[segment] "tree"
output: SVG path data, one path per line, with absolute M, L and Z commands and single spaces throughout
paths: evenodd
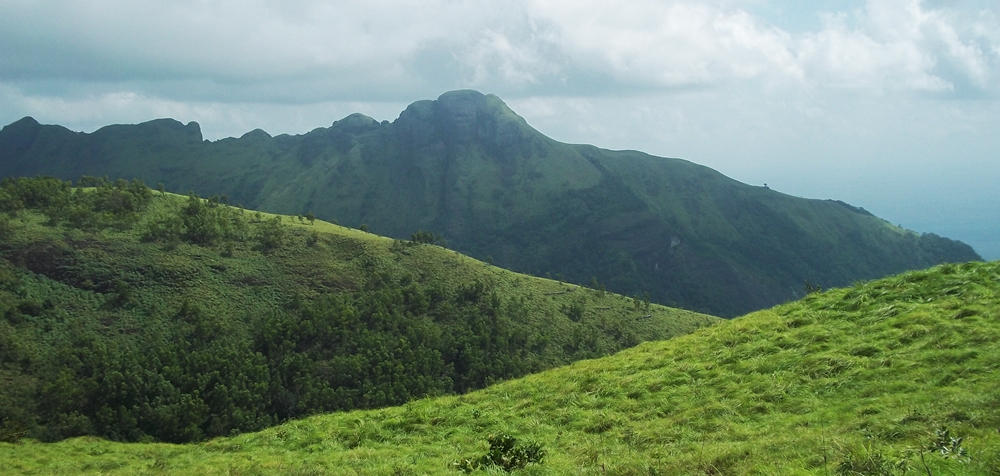
M 411 234 L 411 242 L 415 243 L 432 244 L 438 243 L 443 241 L 441 236 L 432 233 L 424 230 L 421 230 Z
M 212 220 L 209 211 L 209 207 L 194 192 L 190 192 L 186 206 L 182 210 L 182 214 L 185 230 L 185 235 L 188 240 L 194 243 L 201 244 L 209 244 L 218 239 L 220 235 L 220 231 L 215 220 Z
M 265 251 L 269 251 L 280 247 L 285 237 L 285 228 L 281 224 L 280 217 L 275 217 L 264 222 L 259 228 L 258 237 L 258 241 L 261 249 Z
M 9 217 L 4 213 L 0 212 L 0 239 L 6 239 L 12 232 L 13 227 L 12 226 Z

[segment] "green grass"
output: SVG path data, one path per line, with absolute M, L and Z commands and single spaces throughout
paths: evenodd
M 522 469 L 519 474 L 647 475 L 661 474 L 1000 474 L 1000 301 L 1000 262 L 947 265 L 821 293 L 666 341 L 645 343 L 610 357 L 579 362 L 464 395 L 423 399 L 394 408 L 319 415 L 254 433 L 189 445 L 121 444 L 93 439 L 76 439 L 50 445 L 29 441 L 0 445 L 0 472 L 11 474 L 331 474 L 357 475 L 458 474 L 451 463 L 484 454 L 488 434 L 505 433 L 544 445 L 545 462 Z M 941 428 L 962 439 L 965 456 L 946 458 L 935 443 Z
M 28 437 L 50 442 L 70 436 L 97 435 L 119 440 L 184 442 L 260 429 L 285 420 L 326 411 L 380 407 L 426 396 L 459 393 L 584 358 L 603 356 L 644 341 L 664 339 L 718 322 L 719 318 L 669 308 L 579 286 L 510 272 L 438 246 L 391 239 L 324 222 L 281 215 L 283 236 L 278 245 L 262 250 L 260 239 L 278 216 L 219 205 L 213 209 L 241 223 L 230 236 L 198 245 L 176 238 L 148 241 L 149 232 L 183 213 L 189 198 L 154 192 L 148 207 L 125 222 L 79 228 L 51 218 L 52 210 L 22 209 L 12 218 L 0 212 L 0 421 L 0 441 Z M 83 200 L 67 188 L 66 203 Z

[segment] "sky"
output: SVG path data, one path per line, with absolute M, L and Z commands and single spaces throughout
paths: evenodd
M 164 117 L 199 123 L 207 140 L 236 136 L 259 127 L 272 134 L 301 134 L 357 112 L 391 122 L 410 103 L 459 88 L 497 94 L 532 126 L 556 140 L 683 158 L 713 168 L 737 180 L 800 197 L 843 200 L 911 230 L 963 240 L 988 259 L 1000 259 L 1000 4 L 992 0 L 835 0 L 815 2 L 789 0 L 626 0 L 431 0 L 427 1 L 211 0 L 0 0 L 0 125 L 31 115 L 40 122 L 88 132 L 107 124 L 136 123 Z

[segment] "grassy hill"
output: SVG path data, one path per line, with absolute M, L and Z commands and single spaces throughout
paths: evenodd
M 616 475 L 683 474 L 1000 475 L 1000 314 L 1000 262 L 941 266 L 824 292 L 666 341 L 647 343 L 598 360 L 582 361 L 464 395 L 423 399 L 399 407 L 315 416 L 258 432 L 191 445 L 123 444 L 84 438 L 48 445 L 29 441 L 0 445 L 0 471 L 11 474 L 307 474 L 380 475 L 461 474 L 452 463 L 487 455 L 489 435 L 513 435 L 516 448 L 540 444 L 545 455 L 540 464 L 529 464 L 517 474 L 611 474 Z M 480 474 L 504 474 L 495 468 Z
M 941 237 L 904 230 L 855 207 L 833 200 L 808 200 L 737 182 L 709 168 L 686 161 L 556 142 L 532 128 L 497 97 L 472 91 L 453 91 L 433 101 L 415 101 L 390 124 L 357 114 L 302 135 L 272 137 L 258 129 L 238 138 L 204 142 L 198 124 L 162 119 L 136 125 L 111 125 L 89 134 L 75 133 L 59 126 L 44 126 L 27 117 L 0 130 L 0 176 L 54 175 L 67 181 L 85 175 L 140 178 L 150 184 L 162 182 L 171 191 L 225 196 L 250 208 L 295 215 L 311 211 L 321 218 L 404 240 L 419 229 L 443 236 L 452 248 L 504 268 L 586 285 L 594 278 L 614 292 L 632 296 L 648 293 L 654 302 L 730 317 L 803 296 L 806 281 L 826 288 L 944 263 L 980 259 L 969 246 Z
M 580 359 L 606 355 L 644 341 L 671 337 L 716 322 L 718 318 L 664 307 L 594 289 L 509 272 L 433 244 L 433 234 L 415 234 L 414 240 L 394 240 L 304 217 L 272 215 L 229 206 L 215 197 L 208 199 L 151 191 L 140 183 L 84 178 L 80 189 L 56 179 L 7 179 L 0 183 L 0 442 L 26 437 L 49 441 L 90 434 L 123 441 L 188 441 L 258 429 L 313 413 L 401 404 L 420 396 L 460 393 Z

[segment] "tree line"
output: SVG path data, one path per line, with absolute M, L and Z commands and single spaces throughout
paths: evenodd
M 234 244 L 252 250 L 230 260 L 231 266 L 244 266 L 282 248 L 316 246 L 313 239 L 274 219 L 190 194 L 180 207 L 140 220 L 155 197 L 140 181 L 87 179 L 85 189 L 51 178 L 20 178 L 0 182 L 0 214 L 11 238 L 0 243 L 0 378 L 0 440 L 11 441 L 26 437 L 49 441 L 87 434 L 116 440 L 186 442 L 258 429 L 312 413 L 396 405 L 421 396 L 460 393 L 580 358 L 611 352 L 636 343 L 636 337 L 628 332 L 604 338 L 596 324 L 578 321 L 563 345 L 529 332 L 530 307 L 507 299 L 489 281 L 477 280 L 453 288 L 400 271 L 374 269 L 352 289 L 303 298 L 304 288 L 282 289 L 277 298 L 281 304 L 264 313 L 218 312 L 196 298 L 149 308 L 140 297 L 155 288 L 131 284 L 123 267 L 91 262 L 66 239 L 99 241 L 97 248 L 112 248 L 116 240 L 131 240 L 138 268 L 157 277 L 156 287 L 197 287 L 155 267 L 140 254 L 184 245 L 232 254 Z M 53 233 L 64 238 L 38 238 L 12 224 L 15 216 L 41 212 L 49 229 L 79 229 L 85 234 Z M 52 264 L 19 263 L 35 249 L 42 249 Z M 112 331 L 114 320 L 130 318 L 136 327 Z M 135 238 L 107 236 L 107 232 L 131 231 Z M 434 242 L 433 236 L 420 235 L 417 242 Z

